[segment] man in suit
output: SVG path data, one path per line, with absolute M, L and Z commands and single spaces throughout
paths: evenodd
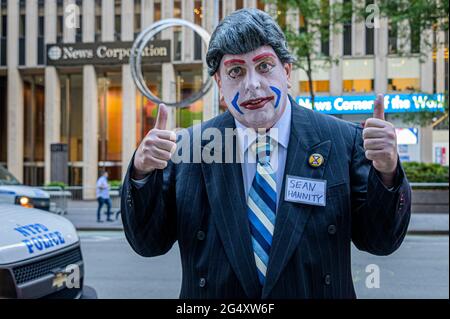
M 388 255 L 399 247 L 406 233 L 410 217 L 410 188 L 398 158 L 394 125 L 385 121 L 382 95 L 374 102 L 374 116 L 366 120 L 364 127 L 347 122 L 298 106 L 288 93 L 293 58 L 288 52 L 283 32 L 270 16 L 256 9 L 244 9 L 232 13 L 221 22 L 212 35 L 206 58 L 210 74 L 218 83 L 222 101 L 229 108 L 226 112 L 210 120 L 181 132 L 178 136 L 166 129 L 167 108 L 161 103 L 156 125 L 143 140 L 132 158 L 124 181 L 121 210 L 127 240 L 138 254 L 149 257 L 165 254 L 178 240 L 183 274 L 180 298 L 355 298 L 351 272 L 351 241 L 358 248 L 376 255 Z M 187 151 L 188 156 L 180 160 L 179 150 Z M 242 131 L 252 131 L 258 134 L 245 136 Z M 197 152 L 203 155 L 195 160 Z

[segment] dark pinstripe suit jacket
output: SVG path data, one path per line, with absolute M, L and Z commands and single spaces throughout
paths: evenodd
M 351 272 L 351 240 L 359 249 L 378 255 L 388 255 L 399 247 L 406 233 L 410 217 L 410 188 L 400 164 L 397 173 L 396 187 L 392 190 L 385 188 L 369 161 L 365 158 L 361 135 L 362 129 L 356 125 L 300 107 L 292 99 L 292 122 L 285 174 L 327 180 L 327 206 L 323 207 L 287 202 L 280 198 L 265 285 L 260 287 L 257 275 L 247 217 L 241 164 L 169 163 L 166 169 L 154 171 L 144 187 L 137 189 L 130 179 L 132 160 L 124 181 L 121 208 L 126 237 L 133 249 L 142 256 L 156 256 L 166 253 L 178 240 L 182 264 L 181 298 L 355 298 Z M 224 128 L 234 128 L 234 119 L 228 111 L 201 125 L 201 130 L 213 126 L 224 132 Z M 313 152 L 324 155 L 324 164 L 318 168 L 308 166 L 308 158 Z

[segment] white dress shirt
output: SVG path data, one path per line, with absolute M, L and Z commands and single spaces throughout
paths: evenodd
M 275 147 L 274 152 L 277 151 L 277 154 L 271 154 L 270 163 L 275 172 L 275 179 L 277 190 L 277 209 L 278 207 L 283 180 L 287 154 L 287 150 L 289 141 L 291 125 L 291 104 L 288 98 L 286 107 L 280 118 L 269 132 L 269 136 L 278 143 L 278 147 Z M 254 148 L 250 147 L 256 140 L 256 135 L 247 135 L 247 137 L 254 137 L 252 138 L 245 138 L 243 131 L 247 128 L 235 119 L 236 128 L 240 128 L 237 132 L 238 150 L 238 154 L 243 155 L 243 160 L 241 165 L 245 192 L 245 198 L 247 199 L 252 183 L 256 173 L 256 157 Z M 273 128 L 277 129 L 276 133 Z

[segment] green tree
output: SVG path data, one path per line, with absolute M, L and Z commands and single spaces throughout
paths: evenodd
M 408 56 L 414 54 L 418 54 L 422 63 L 430 50 L 435 54 L 439 45 L 445 45 L 437 42 L 438 37 L 436 35 L 441 31 L 448 32 L 449 24 L 449 2 L 440 0 L 378 0 L 377 7 L 380 18 L 387 18 L 391 26 L 396 26 L 397 36 L 400 44 L 396 53 L 400 56 Z M 407 113 L 400 115 L 405 122 L 425 126 L 433 123 L 437 121 L 444 122 L 448 128 L 448 87 L 445 92 L 439 92 L 444 94 L 444 106 L 443 111 L 432 112 L 428 111 L 422 111 L 414 113 Z M 405 50 L 402 44 L 407 42 L 401 40 L 410 40 L 410 50 Z M 428 37 L 424 35 L 431 33 L 431 39 L 436 39 L 430 42 Z M 366 12 L 360 11 L 358 15 L 363 16 Z M 432 95 L 429 95 L 428 99 L 433 100 Z
M 274 12 L 278 23 L 284 32 L 289 46 L 296 59 L 294 63 L 294 68 L 300 68 L 306 73 L 308 80 L 308 84 L 311 101 L 314 108 L 315 94 L 313 84 L 313 74 L 314 68 L 318 67 L 312 62 L 316 59 L 319 58 L 325 61 L 325 67 L 338 62 L 338 58 L 328 54 L 329 50 L 329 41 L 332 34 L 342 33 L 344 23 L 351 21 L 352 13 L 356 11 L 356 7 L 352 5 L 351 1 L 336 2 L 331 5 L 329 0 L 266 0 L 267 3 L 276 5 L 276 12 Z M 290 15 L 295 15 L 299 11 L 299 25 L 293 25 L 286 23 Z M 318 38 L 322 45 L 325 49 L 318 48 L 315 44 Z

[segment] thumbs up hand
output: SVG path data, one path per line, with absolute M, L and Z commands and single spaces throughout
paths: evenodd
M 170 159 L 176 148 L 176 134 L 172 131 L 166 129 L 168 113 L 166 105 L 160 103 L 159 107 L 155 127 L 147 133 L 138 148 L 135 154 L 134 161 L 133 178 L 138 179 L 142 179 L 147 174 L 156 169 L 164 169 L 167 165 L 167 163 Z
M 389 187 L 393 186 L 398 157 L 397 150 L 397 145 L 395 129 L 393 125 L 385 120 L 384 113 L 383 94 L 378 94 L 374 104 L 374 110 L 373 117 L 366 120 L 364 126 L 363 135 L 365 154 L 366 158 L 372 161 L 373 167 L 381 174 L 384 184 Z

